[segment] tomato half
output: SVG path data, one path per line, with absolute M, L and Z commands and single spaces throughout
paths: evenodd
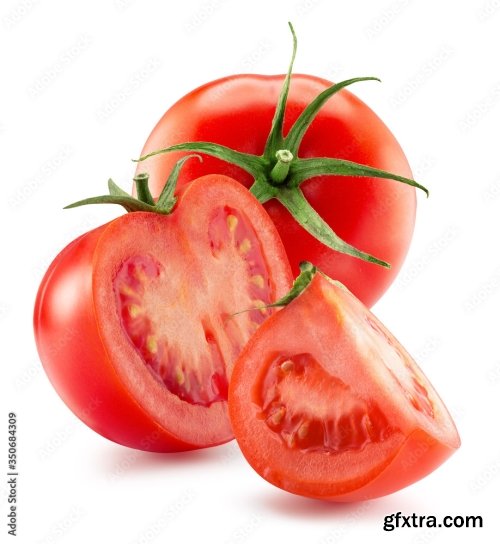
M 244 455 L 255 470 L 269 482 L 292 493 L 326 500 L 349 501 L 369 499 L 391 493 L 418 480 L 433 470 L 458 448 L 460 440 L 452 419 L 431 384 L 403 347 L 369 310 L 341 285 L 317 274 L 303 293 L 286 307 L 266 321 L 250 340 L 235 364 L 229 391 L 230 416 L 235 436 Z
M 153 451 L 177 451 L 219 444 L 233 438 L 227 413 L 227 390 L 234 360 L 251 335 L 271 311 L 262 309 L 232 316 L 236 312 L 268 303 L 288 289 L 291 282 L 291 274 L 284 250 L 272 223 L 256 199 L 234 181 L 219 174 L 194 180 L 184 191 L 171 215 L 143 212 L 129 213 L 80 237 L 67 246 L 54 260 L 41 283 L 36 302 L 34 324 L 38 350 L 46 372 L 61 397 L 79 418 L 96 431 L 113 441 L 136 448 Z
M 270 200 L 264 205 L 275 224 L 283 241 L 294 272 L 298 272 L 298 264 L 303 260 L 311 261 L 328 275 L 342 282 L 368 306 L 373 305 L 392 283 L 403 263 L 413 234 L 416 209 L 415 188 L 396 181 L 372 177 L 320 176 L 305 180 L 300 186 L 307 200 L 338 236 L 353 246 L 391 264 L 390 270 L 331 250 L 306 231 L 277 200 Z M 256 156 L 262 155 L 271 126 L 284 76 L 234 75 L 205 84 L 183 97 L 166 112 L 155 127 L 144 146 L 142 155 L 183 142 L 213 142 Z M 411 178 L 411 171 L 402 149 L 389 129 L 369 107 L 349 91 L 342 89 L 324 104 L 304 136 L 299 148 L 299 158 L 330 157 L 352 161 Z M 283 132 L 285 136 L 299 116 L 317 95 L 332 85 L 329 81 L 308 75 L 293 75 L 286 105 Z M 212 157 L 206 157 L 202 163 L 192 162 L 185 167 L 179 179 L 179 186 L 198 176 L 209 173 L 221 173 L 235 178 L 248 188 L 253 184 L 253 177 L 239 167 Z M 152 193 L 157 196 L 161 190 L 168 173 L 179 158 L 179 151 L 155 156 L 139 164 L 138 171 L 150 173 Z

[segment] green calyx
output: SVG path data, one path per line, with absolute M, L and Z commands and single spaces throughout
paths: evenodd
M 303 261 L 299 265 L 300 272 L 294 281 L 289 292 L 273 303 L 243 310 L 232 314 L 232 317 L 255 310 L 261 310 L 269 308 L 282 307 L 286 306 L 301 294 L 309 285 L 316 274 L 319 270 L 311 263 L 307 261 Z
M 254 182 L 250 191 L 262 204 L 272 199 L 277 199 L 306 231 L 331 249 L 389 268 L 389 264 L 352 246 L 340 238 L 309 204 L 300 188 L 301 183 L 313 177 L 330 175 L 335 176 L 366 177 L 394 180 L 420 189 L 428 195 L 428 189 L 413 180 L 375 168 L 346 160 L 322 157 L 305 159 L 298 158 L 299 147 L 305 134 L 323 105 L 340 90 L 357 82 L 374 80 L 381 81 L 375 77 L 361 77 L 349 79 L 333 85 L 322 92 L 304 109 L 286 136 L 283 135 L 283 125 L 293 66 L 297 48 L 297 41 L 293 26 L 289 23 L 293 38 L 293 50 L 291 62 L 281 90 L 268 138 L 262 156 L 257 156 L 240 152 L 221 145 L 209 142 L 187 142 L 156 151 L 139 158 L 136 162 L 142 161 L 159 154 L 175 151 L 190 151 L 207 154 L 238 166 L 253 176 Z
M 288 305 L 293 300 L 299 296 L 308 286 L 318 271 L 317 267 L 308 261 L 304 261 L 299 264 L 300 272 L 294 282 L 289 292 L 281 298 L 272 304 L 267 307 L 280 307 Z
M 138 174 L 134 179 L 137 195 L 137 199 L 116 185 L 112 179 L 108 179 L 108 186 L 109 194 L 89 198 L 67 205 L 64 209 L 73 208 L 91 204 L 117 204 L 123 206 L 127 212 L 135 212 L 140 211 L 151 212 L 161 214 L 170 214 L 175 206 L 177 199 L 174 194 L 179 174 L 183 164 L 189 159 L 195 157 L 202 161 L 202 157 L 198 155 L 189 155 L 178 160 L 168 179 L 156 203 L 149 189 L 148 183 L 149 179 L 149 174 L 145 173 Z

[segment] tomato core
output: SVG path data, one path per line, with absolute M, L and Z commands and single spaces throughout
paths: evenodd
M 280 437 L 287 446 L 309 452 L 321 452 L 333 454 L 351 450 L 362 450 L 367 444 L 383 441 L 393 432 L 378 406 L 373 402 L 368 403 L 357 395 L 351 387 L 336 377 L 329 374 L 311 354 L 305 353 L 290 357 L 280 356 L 273 360 L 256 388 L 254 401 L 261 409 L 260 417 L 265 420 L 269 428 Z
M 179 305 L 166 302 L 162 304 L 162 300 L 167 301 L 167 291 L 173 287 L 169 284 L 168 277 L 162 264 L 148 254 L 129 258 L 121 266 L 116 276 L 114 285 L 117 303 L 123 328 L 151 374 L 171 392 L 181 399 L 194 404 L 209 406 L 215 402 L 227 399 L 228 382 L 224 363 L 220 349 L 211 330 L 202 321 L 199 325 L 199 331 L 192 331 L 193 341 L 205 343 L 204 349 L 199 351 L 196 357 L 186 358 L 181 356 L 181 346 L 172 342 L 170 338 L 176 338 L 171 332 L 183 326 L 182 311 Z

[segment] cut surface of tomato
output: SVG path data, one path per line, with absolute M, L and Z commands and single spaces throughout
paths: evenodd
M 336 501 L 364 500 L 391 493 L 423 477 L 442 463 L 459 446 L 460 441 L 452 419 L 431 384 L 404 348 L 374 315 L 342 285 L 316 273 L 309 287 L 285 308 L 265 322 L 251 339 L 236 362 L 229 390 L 230 415 L 235 435 L 244 455 L 256 471 L 274 485 L 300 495 Z
M 261 406 L 263 415 L 269 428 L 280 436 L 288 448 L 296 448 L 308 452 L 316 452 L 337 453 L 349 450 L 362 450 L 365 445 L 372 442 L 381 442 L 392 432 L 383 414 L 374 402 L 368 403 L 355 393 L 350 386 L 328 373 L 308 352 L 288 357 L 279 357 L 269 365 L 266 375 L 261 383 L 259 394 L 254 397 L 254 402 Z M 311 397 L 316 397 L 315 403 L 311 402 Z
M 273 310 L 255 310 L 235 315 L 239 311 L 262 306 L 286 291 L 291 283 L 291 274 L 284 250 L 270 219 L 255 198 L 232 179 L 215 175 L 196 180 L 184 190 L 171 216 L 141 211 L 129 213 L 83 236 L 68 246 L 55 260 L 42 282 L 35 309 L 35 329 L 38 348 L 47 374 L 65 402 L 87 424 L 108 438 L 128 446 L 156 451 L 175 451 L 218 444 L 233 438 L 227 414 L 228 385 L 234 360 L 253 332 Z M 56 351 L 50 347 L 69 329 L 73 339 Z M 98 398 L 92 410 L 88 409 L 89 398 Z

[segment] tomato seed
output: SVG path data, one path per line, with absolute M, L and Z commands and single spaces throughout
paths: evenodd
M 154 354 L 157 353 L 158 347 L 157 340 L 155 336 L 151 335 L 149 335 L 146 342 L 146 346 L 149 352 Z
M 251 248 L 251 243 L 249 239 L 247 238 L 245 238 L 241 243 L 238 248 L 240 253 L 243 255 L 247 253 L 248 253 Z
M 130 317 L 134 319 L 138 317 L 142 312 L 142 310 L 138 305 L 134 304 L 133 304 L 129 306 L 129 313 Z
M 238 219 L 235 215 L 229 214 L 231 215 L 228 215 L 226 220 L 228 228 L 230 232 L 234 232 L 236 230 L 238 223 Z
M 183 385 L 185 382 L 185 377 L 184 373 L 180 367 L 177 367 L 175 371 L 175 378 L 176 380 L 179 385 Z
M 305 439 L 309 432 L 309 423 L 307 422 L 300 426 L 297 432 L 297 435 L 300 440 L 301 440 Z
M 258 274 L 259 275 L 255 275 L 250 278 L 250 282 L 258 287 L 262 289 L 264 288 L 264 278 L 262 275 Z

